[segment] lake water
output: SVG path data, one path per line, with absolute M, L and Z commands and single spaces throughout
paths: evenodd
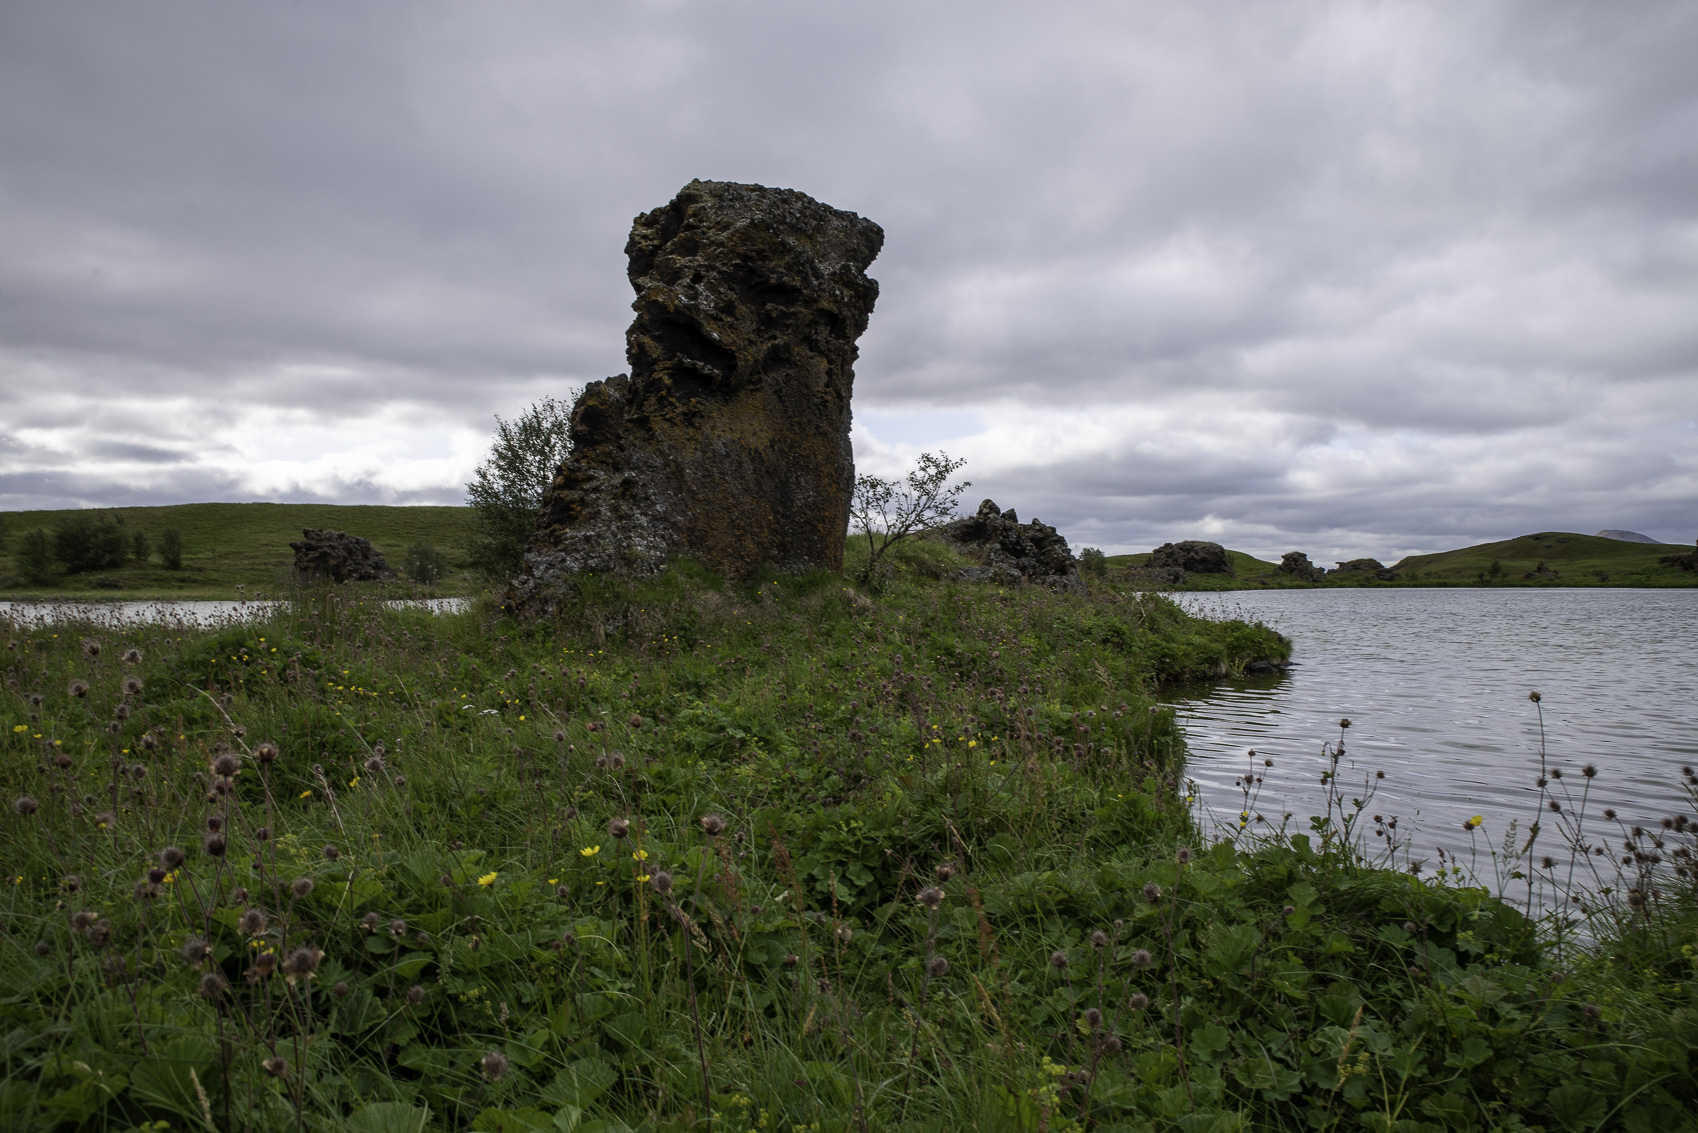
M 201 628 L 262 618 L 285 603 L 262 600 L 222 601 L 204 600 L 180 601 L 159 600 L 155 601 L 25 602 L 0 601 L 0 618 L 9 618 L 24 626 L 37 626 L 75 621 L 114 626 L 138 624 L 178 624 L 187 627 Z M 390 605 L 425 609 L 439 613 L 458 612 L 466 607 L 468 598 L 434 598 L 393 600 Z
M 1652 824 L 1691 806 L 1681 791 L 1681 767 L 1698 764 L 1698 590 L 1445 589 L 1255 591 L 1176 596 L 1193 612 L 1261 621 L 1293 639 L 1293 669 L 1286 675 L 1233 682 L 1176 703 L 1191 749 L 1188 771 L 1214 816 L 1236 824 L 1243 797 L 1234 780 L 1249 770 L 1248 749 L 1264 782 L 1257 811 L 1274 824 L 1289 812 L 1297 829 L 1322 808 L 1323 743 L 1338 740 L 1340 718 L 1351 719 L 1340 776 L 1346 796 L 1361 795 L 1365 775 L 1383 771 L 1370 812 L 1400 816 L 1398 834 L 1412 834 L 1416 856 L 1434 860 L 1436 845 L 1455 850 L 1470 842 L 1460 824 L 1483 814 L 1487 832 L 1500 835 L 1510 817 L 1526 825 L 1539 810 L 1540 707 L 1549 766 L 1564 769 L 1563 785 L 1579 795 L 1584 763 L 1598 768 L 1586 812 L 1595 825 L 1605 807 L 1615 807 L 1626 821 Z M 1531 689 L 1542 693 L 1537 707 L 1527 699 Z

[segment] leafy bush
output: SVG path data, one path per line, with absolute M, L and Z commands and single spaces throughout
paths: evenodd
M 25 532 L 19 539 L 13 556 L 17 571 L 28 583 L 41 584 L 48 582 L 57 574 L 59 568 L 53 536 L 47 530 L 38 528 Z
M 943 452 L 936 453 L 923 453 L 903 480 L 886 479 L 867 474 L 856 477 L 850 511 L 852 529 L 866 540 L 867 554 L 860 571 L 861 582 L 870 582 L 878 578 L 882 558 L 894 546 L 927 529 L 947 521 L 955 511 L 957 498 L 970 486 L 969 480 L 950 486 L 947 480 L 967 462 L 963 459 L 953 459 Z
M 128 541 L 121 525 L 109 515 L 84 512 L 70 516 L 55 529 L 54 538 L 56 556 L 67 572 L 72 574 L 121 567 L 126 560 Z
M 535 525 L 543 495 L 570 449 L 570 405 L 552 398 L 541 399 L 511 421 L 496 416 L 497 431 L 487 459 L 475 469 L 473 480 L 467 484 L 467 501 L 472 511 L 467 551 L 471 565 L 492 581 L 503 581 L 521 571 L 525 545 Z
M 1106 557 L 1102 550 L 1092 547 L 1085 547 L 1079 555 L 1080 570 L 1082 574 L 1098 578 L 1106 577 L 1107 572 Z
M 131 535 L 130 553 L 133 560 L 139 564 L 145 564 L 149 559 L 151 552 L 151 544 L 147 533 L 139 528 Z
M 182 568 L 184 551 L 182 533 L 175 527 L 166 529 L 160 534 L 159 548 L 163 564 L 170 570 L 178 570 Z
M 404 573 L 408 579 L 422 584 L 433 585 L 441 581 L 447 570 L 447 556 L 427 540 L 418 540 L 408 545 L 403 563 Z

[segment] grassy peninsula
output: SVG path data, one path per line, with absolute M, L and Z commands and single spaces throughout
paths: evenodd
M 1336 807 L 1296 834 L 1256 823 L 1214 836 L 1196 827 L 1183 791 L 1183 744 L 1162 690 L 1285 655 L 1288 643 L 1261 626 L 1190 618 L 1167 599 L 1106 583 L 1083 595 L 950 583 L 922 544 L 872 593 L 828 572 L 730 587 L 685 564 L 640 586 L 590 579 L 558 623 L 518 625 L 486 607 L 441 617 L 364 602 L 350 587 L 305 594 L 261 623 L 225 628 L 1 625 L 0 772 L 6 913 L 0 938 L 0 1125 L 9 1130 L 683 1131 L 1683 1129 L 1697 1107 L 1698 999 L 1689 825 L 1632 834 L 1618 886 L 1535 922 L 1458 870 L 1413 875 L 1336 778 Z
M 0 513 L 0 597 L 18 599 L 231 599 L 240 593 L 273 592 L 288 588 L 293 557 L 289 542 L 300 539 L 303 528 L 331 528 L 368 539 L 397 568 L 410 544 L 425 541 L 449 553 L 449 570 L 434 590 L 442 595 L 475 593 L 476 582 L 460 562 L 467 507 L 248 503 L 203 503 L 152 507 L 99 509 L 93 514 L 115 518 L 128 537 L 141 532 L 151 553 L 141 562 L 130 556 L 122 566 L 57 577 L 47 583 L 26 583 L 14 560 L 22 535 L 34 529 L 52 530 L 86 510 L 46 510 Z M 167 569 L 158 552 L 164 531 L 178 530 L 184 547 L 181 569 Z

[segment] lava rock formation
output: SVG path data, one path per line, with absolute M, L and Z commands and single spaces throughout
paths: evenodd
M 339 583 L 357 581 L 390 581 L 397 578 L 397 572 L 389 568 L 383 555 L 366 539 L 330 529 L 303 529 L 303 539 L 288 544 L 295 553 L 294 570 L 296 579 L 301 582 L 330 581 Z
M 956 520 L 938 529 L 943 538 L 982 564 L 956 572 L 962 580 L 1038 584 L 1072 589 L 1082 587 L 1077 561 L 1063 535 L 1036 519 L 1022 525 L 1014 508 L 1004 511 L 988 498 L 981 503 L 975 515 Z
M 1151 552 L 1145 566 L 1152 569 L 1174 569 L 1194 573 L 1232 573 L 1232 568 L 1225 549 L 1220 544 L 1203 541 L 1188 540 L 1177 543 L 1167 543 Z
M 849 429 L 856 340 L 865 330 L 879 287 L 865 272 L 883 245 L 879 225 L 793 190 L 695 180 L 667 205 L 636 218 L 626 248 L 636 316 L 627 333 L 628 374 L 589 384 L 574 404 L 570 426 L 572 450 L 545 495 L 521 575 L 507 591 L 510 608 L 546 614 L 577 572 L 657 573 L 673 555 L 688 555 L 726 578 L 744 579 L 765 563 L 784 569 L 841 568 L 854 475 Z

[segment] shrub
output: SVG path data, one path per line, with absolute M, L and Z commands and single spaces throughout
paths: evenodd
M 183 543 L 181 532 L 175 528 L 167 528 L 160 534 L 159 549 L 163 563 L 169 570 L 178 570 L 182 568 L 183 552 Z
M 570 405 L 552 398 L 543 398 L 510 422 L 497 416 L 497 431 L 487 459 L 475 469 L 473 480 L 467 484 L 467 501 L 472 511 L 468 555 L 471 565 L 491 580 L 506 580 L 521 569 L 525 545 L 534 527 L 543 496 L 560 464 L 570 452 Z
M 440 582 L 446 572 L 447 565 L 446 556 L 429 541 L 419 539 L 407 547 L 403 566 L 406 577 L 415 582 L 430 585 Z
M 1106 556 L 1102 550 L 1092 547 L 1086 547 L 1081 552 L 1079 558 L 1081 573 L 1100 578 L 1107 576 Z
M 69 517 L 55 529 L 54 538 L 56 555 L 69 573 L 79 573 L 123 566 L 126 556 L 126 541 L 122 527 L 111 516 L 82 512 Z
M 27 582 L 38 584 L 50 581 L 58 571 L 58 565 L 53 536 L 45 529 L 34 529 L 21 536 L 14 554 L 14 563 L 19 573 Z
M 864 583 L 877 577 L 881 558 L 897 543 L 927 529 L 947 521 L 955 510 L 957 497 L 970 486 L 969 480 L 947 487 L 947 480 L 967 462 L 963 459 L 952 459 L 944 452 L 935 454 L 923 452 L 903 482 L 864 474 L 856 478 L 850 511 L 853 529 L 865 536 L 869 553 L 860 575 Z
M 138 529 L 131 536 L 130 554 L 136 563 L 145 564 L 149 559 L 151 552 L 151 546 L 150 541 L 145 531 Z

